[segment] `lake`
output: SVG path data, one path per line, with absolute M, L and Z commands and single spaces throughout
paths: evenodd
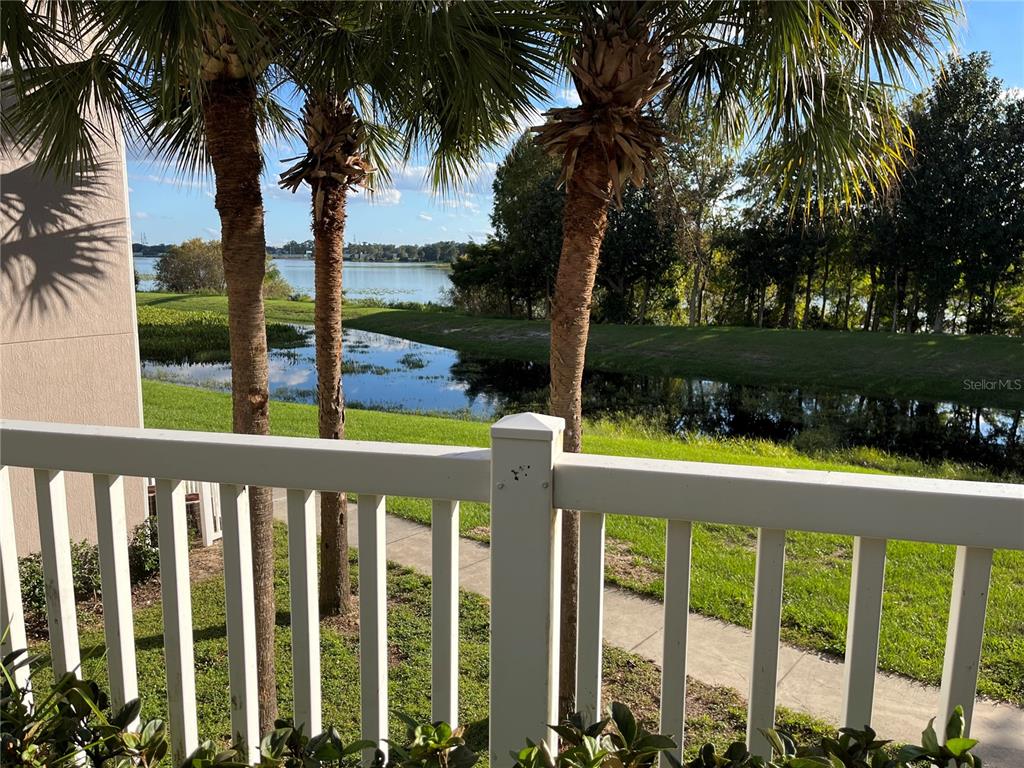
M 343 270 L 345 297 L 352 299 L 374 299 L 386 302 L 409 302 L 446 304 L 445 291 L 451 286 L 448 276 L 450 272 L 448 265 L 392 262 L 384 263 L 346 262 Z M 276 258 L 272 260 L 284 278 L 296 292 L 315 296 L 313 260 Z M 156 287 L 154 279 L 158 257 L 135 257 L 134 264 L 137 272 L 147 278 L 140 280 L 138 291 L 155 291 Z
M 852 393 L 826 393 L 786 387 L 756 386 L 694 378 L 662 377 L 590 371 L 584 377 L 584 413 L 589 417 L 637 417 L 646 424 L 670 433 L 765 439 L 812 451 L 863 445 L 930 461 L 946 459 L 983 465 L 997 471 L 1024 467 L 1024 426 L 1020 412 L 892 398 L 871 398 Z M 344 394 L 348 407 L 395 411 L 434 413 L 492 420 L 506 413 L 527 410 L 546 411 L 548 364 L 464 355 L 449 349 L 354 329 L 344 329 Z M 272 399 L 314 404 L 316 389 L 315 355 L 312 343 L 295 349 L 270 351 L 270 386 Z M 143 361 L 144 377 L 229 391 L 231 376 L 229 364 L 166 365 Z

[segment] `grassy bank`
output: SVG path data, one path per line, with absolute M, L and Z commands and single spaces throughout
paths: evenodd
M 200 739 L 212 739 L 226 746 L 231 735 L 224 592 L 219 545 L 192 553 L 192 592 L 197 705 Z M 388 622 L 390 710 L 409 713 L 422 722 L 430 721 L 430 580 L 406 569 L 388 566 Z M 486 749 L 487 723 L 489 614 L 486 600 L 464 592 L 460 597 L 460 720 L 466 725 L 469 745 L 483 753 Z M 323 723 L 336 726 L 346 741 L 359 738 L 359 672 L 357 624 L 325 620 L 321 625 Z M 744 738 L 745 706 L 736 691 L 691 682 L 687 692 L 687 753 L 690 757 L 708 739 L 720 745 Z M 166 669 L 163 656 L 163 621 L 160 601 L 137 600 L 134 614 L 139 682 L 144 718 L 166 718 Z M 608 647 L 604 661 L 604 699 L 628 702 L 651 729 L 656 727 L 660 677 L 656 666 L 634 655 Z M 289 578 L 286 531 L 278 526 L 275 543 L 275 597 L 278 610 L 276 633 L 276 663 L 281 716 L 290 716 L 292 700 L 291 632 L 289 610 Z M 90 612 L 79 621 L 84 655 L 83 675 L 106 683 L 102 620 Z M 822 733 L 826 725 L 807 717 L 780 710 L 780 724 L 803 733 Z M 405 733 L 403 724 L 392 714 L 390 725 L 391 738 L 400 740 Z M 33 678 L 39 691 L 51 676 L 44 665 Z M 48 660 L 47 646 L 41 643 L 32 650 Z M 353 563 L 354 581 L 358 581 L 358 566 Z
M 880 647 L 880 667 L 936 684 L 941 672 L 954 554 L 952 547 L 890 541 Z M 645 434 L 610 424 L 590 424 L 585 432 L 584 449 L 592 453 L 842 471 L 885 471 L 965 479 L 986 479 L 984 474 L 948 465 L 937 467 L 860 450 L 816 458 L 779 446 L 756 441 L 692 442 Z M 844 648 L 852 541 L 846 537 L 791 532 L 787 538 L 787 559 L 782 633 L 785 640 L 817 651 L 840 654 Z M 701 613 L 749 627 L 753 597 L 755 531 L 733 526 L 697 525 L 693 543 L 692 606 Z M 1024 553 L 1000 551 L 995 554 L 980 682 L 981 693 L 1024 704 Z M 664 558 L 664 524 L 661 520 L 612 516 L 608 521 L 608 578 L 647 595 L 661 596 Z M 421 416 L 350 410 L 345 424 L 352 439 L 482 446 L 488 445 L 488 424 Z M 143 387 L 147 427 L 224 431 L 230 430 L 230 400 L 227 395 L 145 380 Z M 315 436 L 317 412 L 313 406 L 271 402 L 271 423 L 275 435 Z M 461 522 L 463 535 L 486 540 L 489 520 L 486 504 L 464 504 Z M 389 511 L 422 522 L 429 522 L 429 504 L 423 500 L 389 499 Z
M 814 390 L 850 391 L 877 397 L 897 396 L 930 400 L 948 400 L 988 407 L 1024 408 L 1024 342 L 1010 337 L 911 335 L 718 327 L 699 328 L 596 325 L 591 330 L 587 364 L 594 369 L 656 375 L 695 376 L 739 382 L 805 387 Z M 548 358 L 547 322 L 471 317 L 451 312 L 428 312 L 347 305 L 345 322 L 353 327 L 488 356 L 499 350 L 501 357 L 542 361 Z M 201 309 L 226 313 L 225 297 L 138 294 L 138 303 L 173 309 Z M 267 316 L 270 321 L 312 323 L 312 302 L 267 301 Z M 1011 382 L 1008 388 L 1000 388 L 996 382 Z

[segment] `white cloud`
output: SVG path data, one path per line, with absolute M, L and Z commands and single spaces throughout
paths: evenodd
M 204 227 L 203 230 L 212 236 L 220 238 L 220 230 L 215 228 L 209 227 Z
M 560 90 L 556 95 L 566 106 L 576 106 L 581 104 L 581 100 L 574 86 Z
M 1011 88 L 1004 89 L 1000 95 L 1001 99 L 1008 101 L 1015 101 L 1024 100 L 1024 88 L 1018 87 L 1013 87 Z
M 433 217 L 426 213 L 422 212 L 418 214 L 418 219 L 425 221 L 432 221 Z
M 447 227 L 442 225 L 441 227 L 440 225 L 440 231 L 445 232 L 449 231 Z
M 387 188 L 389 189 L 377 190 L 367 199 L 373 204 L 377 205 L 390 206 L 397 205 L 401 202 L 402 195 L 401 191 L 395 188 Z
M 145 220 L 150 218 L 150 214 L 145 211 L 136 211 L 133 215 L 134 218 L 138 220 Z
M 128 173 L 128 179 L 136 181 L 142 181 L 165 185 L 187 190 L 209 192 L 212 188 L 210 183 L 202 178 L 198 179 L 180 175 L 180 172 L 168 166 L 163 174 L 148 174 Z

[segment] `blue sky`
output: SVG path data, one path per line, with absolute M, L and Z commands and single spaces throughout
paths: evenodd
M 352 242 L 424 243 L 442 240 L 484 240 L 490 230 L 491 184 L 495 167 L 507 148 L 501 148 L 484 162 L 477 177 L 458 195 L 444 201 L 431 194 L 424 183 L 422 166 L 412 165 L 394 172 L 393 187 L 378 194 L 376 201 L 369 202 L 363 194 L 350 200 L 346 240 Z M 219 238 L 219 224 L 210 181 L 181 180 L 172 170 L 160 168 L 147 161 L 129 158 L 128 177 L 134 241 L 141 241 L 144 235 L 148 243 L 177 242 L 190 237 Z M 992 54 L 993 74 L 1003 79 L 1006 88 L 1024 88 L 1024 0 L 976 0 L 966 3 L 966 23 L 960 31 L 958 45 L 962 52 L 986 50 Z M 279 161 L 296 153 L 286 148 L 267 148 L 268 168 L 264 181 L 267 241 L 271 245 L 310 238 L 308 189 L 302 188 L 294 194 L 280 190 L 273 181 L 286 164 Z M 551 105 L 564 104 L 576 94 L 558 90 L 552 94 Z M 524 118 L 524 127 L 533 121 Z M 550 105 L 538 105 L 541 111 Z

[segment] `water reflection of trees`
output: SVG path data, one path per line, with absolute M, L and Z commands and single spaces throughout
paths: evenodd
M 864 446 L 932 461 L 947 460 L 984 465 L 1000 472 L 1024 466 L 1024 426 L 1021 412 L 892 398 L 871 398 L 853 394 L 815 393 L 800 389 L 744 385 L 713 381 L 590 371 L 584 376 L 584 412 L 589 418 L 614 417 L 639 418 L 657 428 L 679 433 L 693 432 L 722 437 L 751 437 L 792 444 L 809 451 Z M 484 397 L 497 404 L 500 413 L 545 409 L 547 400 L 548 364 L 461 356 L 450 374 L 464 385 L 469 398 Z

